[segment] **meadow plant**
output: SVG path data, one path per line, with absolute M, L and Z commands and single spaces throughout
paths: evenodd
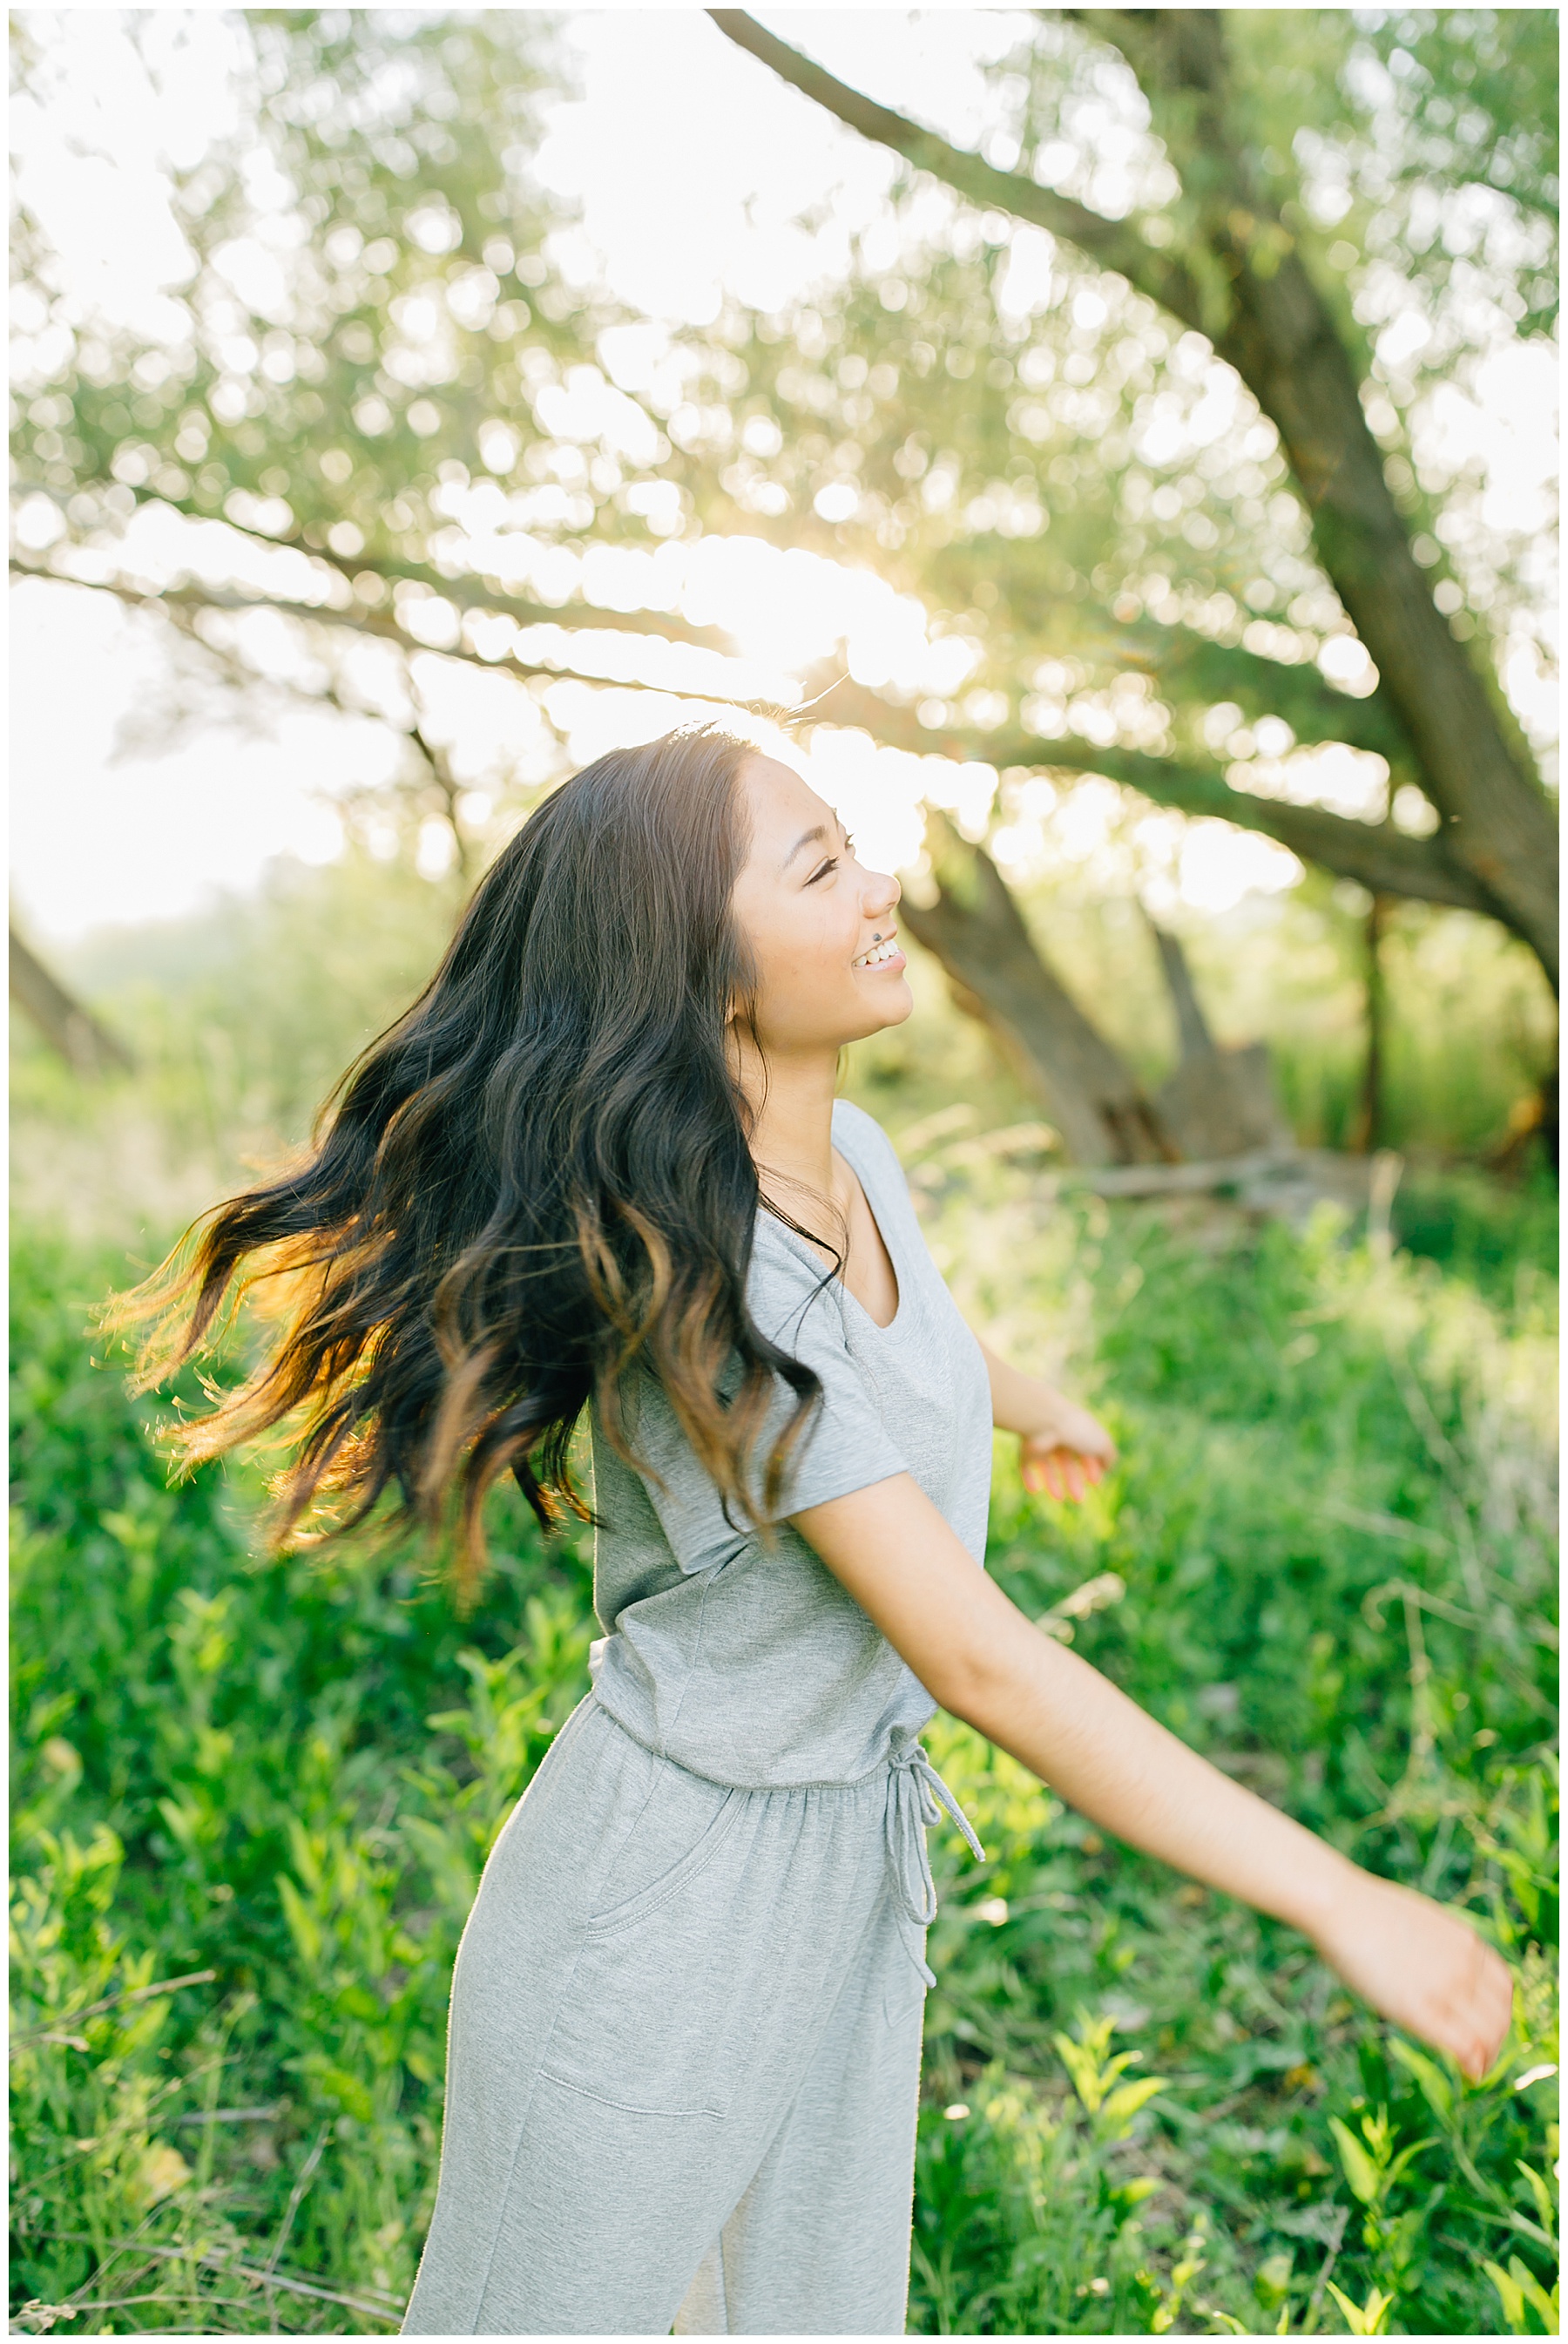
M 1114 1846 L 970 1728 L 940 1713 L 924 1738 L 989 1851 L 979 1866 L 952 1833 L 931 1834 L 942 1910 L 932 1929 L 910 2326 L 926 2333 L 1544 2333 L 1555 2330 L 1555 1882 L 1548 1282 L 1526 1266 L 1488 1288 L 1363 1238 L 1327 1212 L 1303 1232 L 1222 1214 L 1192 1225 L 1089 1201 L 950 1126 L 904 1140 L 932 1246 L 960 1298 L 1022 1362 L 1070 1379 L 1111 1422 L 1122 1461 L 1080 1510 L 1027 1495 L 999 1440 L 990 1567 L 1014 1600 L 1211 1757 L 1370 1865 L 1462 1905 L 1515 1969 L 1515 2026 L 1482 2084 L 1372 2018 L 1291 1931 Z M 495 1509 L 496 1575 L 478 1610 L 457 1617 L 423 1554 L 391 1535 L 274 1564 L 256 1560 L 260 1472 L 246 1462 L 173 1487 L 117 1373 L 90 1363 L 86 1315 L 123 1265 L 24 1226 L 15 1268 L 13 2326 L 25 2332 L 389 2332 L 397 2326 L 433 2197 L 450 1965 L 482 1861 L 501 1821 L 587 1684 L 590 1548 L 575 1535 L 545 1548 L 519 1504 Z

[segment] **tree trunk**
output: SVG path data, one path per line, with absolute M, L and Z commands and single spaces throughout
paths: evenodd
M 975 1004 L 1034 1084 L 1071 1160 L 1088 1167 L 1174 1160 L 1177 1153 L 1132 1073 L 1074 1001 L 1034 945 L 1014 899 L 985 850 L 962 843 L 940 815 L 932 814 L 927 829 L 939 884 L 935 904 L 920 908 L 907 893 L 900 904 L 899 920 L 940 960 L 957 988 Z
M 1274 421 L 1310 509 L 1318 554 L 1404 723 L 1421 763 L 1422 787 L 1442 816 L 1447 854 L 1473 875 L 1508 924 L 1532 945 L 1555 988 L 1559 971 L 1555 825 L 1545 800 L 1514 762 L 1474 661 L 1438 611 L 1384 478 L 1381 456 L 1366 423 L 1350 366 L 1320 298 L 1295 255 L 1289 255 L 1271 279 L 1239 272 L 1237 320 L 1217 345 Z
M 130 1070 L 136 1062 L 126 1046 L 75 998 L 32 952 L 12 926 L 9 932 L 9 979 L 11 998 L 26 1014 L 49 1046 L 79 1072 L 96 1073 L 111 1069 Z
M 1188 1159 L 1211 1162 L 1268 1150 L 1285 1151 L 1294 1147 L 1294 1137 L 1275 1102 L 1270 1053 L 1263 1042 L 1221 1049 L 1214 1040 L 1203 1013 L 1180 939 L 1150 921 L 1176 1016 L 1180 1051 L 1180 1063 L 1156 1093 L 1153 1103 L 1162 1128 Z

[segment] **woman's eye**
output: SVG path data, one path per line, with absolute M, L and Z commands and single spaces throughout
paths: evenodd
M 816 886 L 819 879 L 825 879 L 829 872 L 837 872 L 840 860 L 835 855 L 828 855 L 828 862 L 806 879 L 806 886 Z M 847 829 L 844 833 L 844 853 L 852 855 L 857 847 Z

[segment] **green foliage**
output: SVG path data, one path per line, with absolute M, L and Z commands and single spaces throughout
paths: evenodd
M 1400 257 L 1404 266 L 1440 281 L 1459 257 L 1452 239 L 1435 234 L 1431 193 L 1448 187 L 1496 190 L 1527 217 L 1533 214 L 1556 232 L 1560 205 L 1560 61 L 1556 12 L 1536 8 L 1474 11 L 1402 10 L 1384 12 L 1367 27 L 1370 42 L 1389 74 L 1389 88 L 1406 132 L 1394 168 L 1402 188 L 1427 193 L 1426 217 L 1406 238 Z M 1554 273 L 1543 263 L 1550 248 L 1543 239 L 1522 275 L 1521 330 L 1544 332 L 1555 324 L 1559 298 Z
M 1306 2332 L 1341 2319 L 1355 2332 L 1542 2332 L 1553 2272 L 1555 1845 L 1548 1713 L 1550 1289 L 1539 1276 L 1500 1280 L 1493 1300 L 1432 1262 L 1368 1255 L 1327 1219 L 1303 1235 L 1228 1223 L 1184 1236 L 1156 1217 L 1066 1205 L 961 1137 L 910 1139 L 931 1244 L 964 1302 L 1020 1358 L 1098 1386 L 1124 1460 L 1082 1510 L 1028 1497 L 1000 1443 L 990 1566 L 1008 1591 L 1192 1743 L 1367 1863 L 1465 1907 L 1515 1965 L 1519 1995 L 1506 2059 L 1483 2086 L 1370 2019 L 1290 1933 L 1102 1842 L 1018 1763 L 949 1717 L 926 1740 L 989 1848 L 984 1868 L 940 1830 L 910 2301 L 918 2332 L 1036 2333 Z M 430 2208 L 450 1964 L 486 1848 L 584 1684 L 590 1588 L 582 1550 L 544 1551 L 520 1508 L 497 1516 L 498 1577 L 482 1611 L 464 1623 L 397 1544 L 270 1566 L 254 1561 L 255 1474 L 206 1472 L 172 1490 L 116 1375 L 88 1365 L 86 1308 L 121 1269 L 23 1227 L 15 1273 L 15 2319 L 60 2332 L 377 2331 L 394 2327 Z
M 480 428 L 493 422 L 532 436 L 528 359 L 554 378 L 557 360 L 582 356 L 597 323 L 588 304 L 566 297 L 538 248 L 562 216 L 528 177 L 542 93 L 561 86 L 548 14 L 496 12 L 384 25 L 369 15 L 264 9 L 235 19 L 237 130 L 169 177 L 170 210 L 193 263 L 152 349 L 84 318 L 51 265 L 43 234 L 23 207 L 19 245 L 26 275 L 62 337 L 50 394 L 19 419 L 25 470 L 63 496 L 82 491 L 106 514 L 129 512 L 139 490 L 193 515 L 220 515 L 337 557 L 424 561 L 440 525 L 441 462 L 459 450 L 476 463 Z M 23 86 L 46 105 L 57 63 L 48 45 L 28 44 L 18 64 Z M 126 69 L 157 80 L 159 43 L 132 23 Z
M 461 1624 L 406 1551 L 384 1545 L 320 1561 L 258 1565 L 248 1550 L 255 1479 L 204 1473 L 172 1491 L 116 1376 L 89 1366 L 83 1319 L 117 1266 L 25 1238 L 14 1269 L 17 1411 L 12 1455 L 22 1500 L 14 1550 L 15 2137 L 23 2184 L 13 2199 L 15 2302 L 77 2300 L 93 2333 L 147 2327 L 271 2329 L 339 2323 L 334 2304 L 375 2332 L 406 2295 L 433 2183 L 447 1996 L 457 1937 L 495 1830 L 586 1684 L 588 1566 L 576 1547 L 545 1554 L 519 1502 L 498 1522 L 500 1571 L 483 1612 Z
M 318 870 L 285 863 L 274 867 L 255 896 L 180 922 L 99 934 L 65 960 L 70 982 L 95 1001 L 138 1054 L 134 1075 L 85 1086 L 20 1023 L 13 1053 L 13 1175 L 17 1202 L 85 1238 L 136 1241 L 144 1265 L 181 1223 L 307 1138 L 318 1108 L 349 1063 L 422 990 L 449 939 L 456 902 L 450 886 L 421 880 L 405 859 L 388 864 L 357 852 Z
M 1370 2332 L 1483 2333 L 1498 2317 L 1483 2259 L 1518 2253 L 1542 2286 L 1551 2285 L 1555 1863 L 1552 1757 L 1551 1288 L 1539 1272 L 1497 1280 L 1493 1302 L 1433 1262 L 1369 1255 L 1327 1213 L 1302 1236 L 1219 1218 L 1179 1235 L 1161 1216 L 1065 1209 L 970 1143 L 910 1137 L 930 1236 L 951 1283 L 1009 1353 L 1052 1373 L 1074 1349 L 1123 1446 L 1123 1463 L 1082 1510 L 1027 1498 L 1000 1442 L 990 1566 L 1012 1596 L 1205 1753 L 1372 1867 L 1467 1909 L 1517 1966 L 1516 2030 L 1485 2085 L 1369 2020 L 1292 1935 L 1100 1840 L 1042 1793 L 1009 1834 L 980 1826 L 993 1861 L 980 1874 L 944 1840 L 926 2040 L 931 2100 L 981 2109 L 981 2078 L 999 2061 L 1075 2172 L 1036 2220 L 1002 2185 L 952 2242 L 951 2131 L 932 2108 L 922 2134 L 920 2325 L 961 2332 L 1149 2331 L 1160 2307 L 1131 2294 L 1141 2268 L 1168 2288 L 1198 2215 L 1206 2217 L 1205 2268 L 1182 2316 L 1243 2333 L 1334 2324 L 1333 2284 Z M 1091 2102 L 1112 2093 L 1107 2024 L 1165 2080 L 1113 2146 L 1096 2142 Z M 936 1760 L 967 1799 L 988 1771 L 984 1743 L 948 1723 L 930 1736 Z M 1115 2230 L 1073 2232 L 1092 2187 L 1155 2180 Z M 1096 1599 L 1064 1615 L 1063 1599 L 1099 1580 Z M 1037 2246 L 1055 2292 L 1026 2277 Z

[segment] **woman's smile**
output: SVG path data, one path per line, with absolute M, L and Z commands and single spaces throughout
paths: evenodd
M 893 941 L 896 930 L 890 932 L 851 963 L 852 968 L 859 971 L 886 968 L 902 970 L 906 965 L 905 955 Z

